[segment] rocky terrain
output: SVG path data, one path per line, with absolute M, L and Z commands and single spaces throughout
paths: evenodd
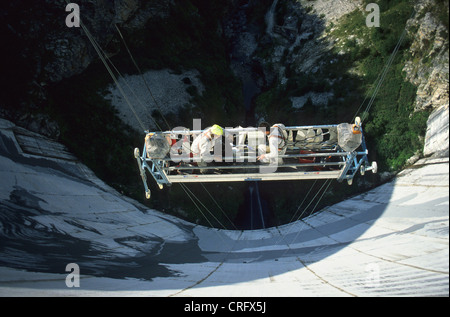
M 285 85 L 292 72 L 299 74 L 317 73 L 328 62 L 324 56 L 339 40 L 329 36 L 342 17 L 355 10 L 359 10 L 364 14 L 364 1 L 335 0 L 332 5 L 325 0 L 307 1 L 287 1 L 280 10 L 280 3 L 276 1 L 263 1 L 266 6 L 264 16 L 265 26 L 250 20 L 247 11 L 258 4 L 254 1 L 230 1 L 226 6 L 222 6 L 224 18 L 217 29 L 232 46 L 230 67 L 245 84 L 253 76 L 250 86 L 251 94 L 259 93 L 275 81 Z M 6 4 L 2 14 L 6 21 L 8 38 L 15 44 L 21 42 L 18 62 L 25 61 L 29 63 L 28 78 L 18 78 L 27 80 L 28 93 L 34 98 L 22 98 L 23 103 L 29 102 L 38 103 L 46 98 L 44 89 L 47 85 L 81 73 L 98 57 L 81 28 L 68 28 L 63 24 L 66 15 L 64 2 L 45 1 L 40 4 L 24 0 Z M 415 5 L 416 15 L 407 22 L 407 32 L 416 34 L 410 48 L 411 58 L 405 62 L 404 70 L 407 79 L 417 87 L 416 111 L 432 108 L 448 116 L 448 30 L 433 10 L 439 0 L 419 0 Z M 135 0 L 117 0 L 110 2 L 80 0 L 81 18 L 107 55 L 112 56 L 121 50 L 114 23 L 131 33 L 144 29 L 149 20 L 162 20 L 170 18 L 171 8 L 176 3 L 172 0 L 139 1 Z M 34 130 L 42 129 L 45 134 L 58 137 L 57 128 L 48 116 L 40 114 L 22 114 L 19 120 Z M 332 92 L 308 92 L 302 96 L 291 96 L 293 108 L 301 108 L 309 97 L 314 104 L 325 104 L 331 97 Z M 426 143 L 426 155 L 440 150 L 431 148 L 432 141 Z M 260 67 L 260 73 L 254 74 L 255 66 Z M 162 104 L 173 104 L 169 99 Z
M 146 128 L 150 130 L 158 130 L 159 128 L 152 119 L 152 115 L 161 111 L 164 116 L 173 116 L 184 109 L 182 108 L 186 107 L 191 108 L 190 101 L 192 97 L 187 90 L 188 87 L 194 88 L 197 93 L 202 94 L 204 90 L 204 86 L 199 79 L 199 74 L 197 70 L 185 71 L 180 74 L 173 73 L 168 69 L 147 71 L 143 76 L 137 75 L 130 75 L 119 78 L 119 85 L 123 86 L 126 92 L 129 94 L 127 102 L 116 85 L 110 85 L 106 97 L 119 111 L 120 116 L 124 122 L 140 131 L 141 127 L 133 112 L 146 124 Z M 129 108 L 128 102 L 135 106 L 131 109 Z M 149 93 L 147 86 L 151 87 Z
M 411 59 L 406 61 L 404 69 L 406 74 L 406 78 L 418 87 L 415 103 L 415 110 L 419 111 L 426 108 L 432 108 L 432 113 L 429 118 L 427 125 L 427 131 L 424 149 L 424 156 L 448 156 L 449 126 L 449 53 L 448 30 L 436 14 L 433 14 L 433 9 L 436 5 L 435 1 L 431 0 L 417 2 L 415 6 L 416 14 L 416 18 L 408 20 L 408 28 L 409 32 L 415 32 L 414 40 L 410 48 Z
M 355 112 L 367 118 L 366 135 L 373 157 L 383 164 L 383 169 L 392 174 L 423 156 L 448 156 L 448 1 L 434 0 L 416 0 L 413 7 L 406 1 L 380 1 L 381 23 L 380 28 L 369 28 L 365 26 L 367 0 L 352 1 L 300 0 L 293 1 L 259 0 L 208 1 L 204 0 L 125 0 L 101 1 L 79 0 L 81 19 L 108 59 L 121 71 L 118 80 L 147 128 L 154 128 L 157 121 L 162 126 L 161 113 L 169 118 L 170 124 L 189 126 L 193 118 L 233 125 L 254 125 L 260 120 L 284 122 L 288 124 L 323 123 L 351 121 Z M 140 145 L 142 132 L 131 109 L 105 69 L 93 47 L 81 28 L 69 28 L 64 24 L 67 14 L 64 1 L 40 1 L 21 0 L 2 4 L 0 16 L 7 22 L 1 27 L 7 43 L 2 76 L 3 88 L 0 106 L 0 116 L 30 130 L 60 141 L 99 175 L 128 194 L 139 190 L 130 185 L 130 179 L 137 179 L 129 159 L 132 147 Z M 392 75 L 381 89 L 370 113 L 364 113 L 361 102 L 372 94 L 377 79 L 406 24 L 407 36 L 390 71 Z M 124 42 L 128 44 L 143 72 L 141 76 L 131 61 Z M 123 32 L 124 40 L 117 33 L 116 25 Z M 145 81 L 150 84 L 153 96 L 150 96 Z M 140 132 L 128 130 L 123 122 Z
M 0 296 L 252 296 L 448 296 L 448 182 L 448 0 L 415 0 L 414 15 L 410 0 L 378 0 L 382 15 L 380 28 L 367 28 L 364 22 L 368 0 L 76 0 L 80 5 L 82 18 L 117 75 L 117 86 L 81 29 L 65 27 L 65 0 L 20 0 L 1 3 L 0 26 L 6 43 L 3 47 L 0 104 Z M 379 161 L 379 174 L 358 173 L 352 185 L 326 180 L 189 184 L 184 192 L 176 184 L 159 189 L 149 178 L 152 198 L 146 201 L 133 150 L 143 145 L 143 128 L 160 124 L 187 125 L 195 118 L 226 124 L 253 124 L 262 119 L 296 124 L 352 121 L 355 113 L 361 115 L 370 158 Z M 394 61 L 370 109 L 364 102 L 372 96 L 379 75 L 387 61 Z M 143 73 L 136 69 L 115 27 L 116 22 Z M 407 35 L 394 59 L 389 58 L 406 24 Z M 134 111 L 143 122 L 137 124 Z
M 47 0 L 39 1 L 20 0 L 1 4 L 2 8 L 0 15 L 5 22 L 2 26 L 2 34 L 5 34 L 6 45 L 2 76 L 2 80 L 7 88 L 2 94 L 0 109 L 0 115 L 10 119 L 32 130 L 54 138 L 59 138 L 58 124 L 50 116 L 41 112 L 48 102 L 48 86 L 81 73 L 99 57 L 81 28 L 68 28 L 65 23 L 66 16 L 70 14 L 64 10 L 68 2 Z M 172 2 L 165 0 L 146 1 L 130 0 L 104 1 L 91 1 L 81 0 L 76 2 L 80 8 L 80 18 L 93 35 L 95 39 L 108 56 L 114 56 L 119 50 L 114 23 L 127 30 L 135 31 L 143 28 L 148 19 L 163 18 L 169 16 L 169 7 Z

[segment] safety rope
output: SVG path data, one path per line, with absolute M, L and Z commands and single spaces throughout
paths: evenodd
M 311 200 L 310 200 L 308 204 L 294 222 L 301 220 L 310 206 L 314 201 L 318 195 L 319 195 L 321 191 L 322 193 L 311 211 L 308 215 L 309 215 L 313 214 L 315 210 L 330 186 L 332 181 L 331 179 L 326 179 L 322 185 Z M 291 225 L 286 233 L 283 234 L 278 228 L 280 235 L 280 236 L 276 243 L 277 244 L 289 234 L 290 234 L 294 226 L 292 225 Z M 307 196 L 309 195 L 317 181 L 317 178 L 304 198 L 301 204 L 297 209 L 296 213 L 294 214 L 296 215 L 298 211 L 301 207 L 306 199 Z M 295 237 L 292 241 L 295 241 L 297 238 L 299 233 L 301 232 L 304 225 L 304 222 L 302 222 L 302 226 L 299 228 Z M 293 218 L 292 216 L 290 223 L 294 223 Z M 325 188 L 325 190 L 322 189 Z
M 238 230 L 234 223 L 231 220 L 222 208 L 210 193 L 204 185 L 203 183 L 200 183 L 201 185 L 209 196 L 213 201 L 218 208 L 219 208 L 222 213 L 231 224 L 234 228 L 236 230 Z
M 143 73 L 137 63 L 126 42 L 122 33 L 116 23 L 115 26 L 130 57 L 134 65 L 142 78 L 145 85 L 150 95 L 162 118 L 166 124 L 169 130 L 171 130 L 171 127 L 164 115 L 159 104 L 156 100 L 148 83 Z M 194 201 L 197 200 L 198 202 L 225 230 L 226 228 L 212 213 L 201 201 L 185 184 L 180 183 L 180 185 L 185 193 L 186 193 L 191 200 L 210 225 L 213 227 L 210 222 L 205 215 L 201 210 L 200 206 Z M 231 224 L 234 226 L 234 223 L 230 220 L 226 214 L 217 202 L 212 196 L 203 184 L 201 184 L 204 189 L 212 200 L 218 206 L 220 210 Z M 164 131 L 157 125 L 161 132 Z M 191 149 L 188 150 L 192 153 Z
M 296 221 L 300 220 L 303 216 L 306 211 L 322 190 L 328 182 L 328 185 L 325 190 L 320 197 L 313 209 L 309 214 L 309 215 L 313 213 L 318 204 L 321 200 L 326 191 L 331 183 L 331 179 L 327 179 L 322 185 L 311 200 L 297 219 Z
M 397 43 L 392 52 L 383 69 L 378 76 L 376 81 L 377 83 L 373 91 L 370 99 L 363 113 L 364 115 L 361 119 L 361 123 L 367 119 L 368 115 L 381 86 L 388 72 L 389 68 L 390 68 L 407 33 L 407 29 L 405 24 L 405 27 L 402 32 Z M 353 122 L 360 111 L 362 107 L 368 98 L 368 93 L 356 112 L 352 120 Z M 414 8 L 408 20 L 412 18 L 415 13 Z
M 115 26 L 118 32 L 127 51 L 131 59 L 137 70 L 141 76 L 146 87 L 149 93 L 162 118 L 166 124 L 169 130 L 171 130 L 171 128 L 162 111 L 160 106 L 156 100 L 148 83 L 140 68 L 134 58 L 122 34 L 120 30 L 117 25 L 116 23 Z
M 298 207 L 296 211 L 289 222 L 293 222 L 293 221 L 301 207 L 302 207 L 307 198 L 311 192 L 316 183 L 318 179 L 315 179 L 314 182 L 307 193 L 304 197 L 302 202 L 301 203 Z M 301 218 L 303 214 L 305 209 L 304 209 L 302 213 L 300 214 L 299 218 Z
M 148 111 L 147 110 L 145 106 L 140 99 L 136 94 L 132 88 L 125 79 L 124 82 L 126 86 L 131 92 L 135 98 L 136 100 L 141 106 L 144 110 L 144 111 Z M 121 73 L 115 66 L 110 59 L 107 59 L 111 65 L 120 77 L 124 78 L 124 77 Z M 159 125 L 150 113 L 149 115 L 150 119 L 151 119 L 157 128 L 162 131 L 161 127 Z
M 195 197 L 200 204 L 202 202 L 187 188 L 184 184 L 180 183 L 181 187 L 197 208 L 212 228 L 213 227 L 214 227 L 207 217 L 206 216 L 201 210 L 201 208 L 200 208 L 192 197 Z M 204 208 L 210 213 L 210 212 L 205 206 Z M 203 203 L 202 205 L 204 206 Z
M 147 129 L 144 124 L 138 115 L 135 109 L 125 93 L 116 76 L 111 68 L 109 63 L 119 75 L 119 76 L 123 77 L 118 70 L 107 56 L 100 46 L 89 31 L 80 18 L 79 21 L 80 25 L 96 52 L 102 62 L 116 85 L 127 104 L 133 113 L 140 126 L 145 133 Z M 153 99 L 158 109 L 166 124 L 170 127 L 152 93 L 141 71 L 128 48 L 126 44 L 120 31 L 116 24 L 116 29 L 117 29 L 124 42 L 124 44 L 133 62 L 144 80 L 145 84 Z M 212 227 L 213 227 L 211 223 L 192 197 L 193 196 L 212 216 L 212 214 L 194 193 L 193 193 L 183 184 L 181 184 L 183 189 L 194 204 L 210 225 Z M 125 80 L 126 85 L 134 95 L 140 104 L 143 106 L 142 102 L 139 99 Z M 150 117 L 158 128 L 162 132 L 161 128 L 153 118 L 151 115 Z M 220 225 L 225 228 L 222 223 L 216 219 Z M 70 3 L 67 0 L 66 3 Z
M 100 47 L 95 40 L 91 34 L 85 26 L 80 19 L 80 25 L 83 30 L 103 63 L 105 67 L 115 83 L 126 102 L 132 111 L 143 131 L 147 130 L 146 129 L 145 126 L 137 114 L 136 111 L 123 90 L 122 86 L 121 86 L 113 72 L 109 66 L 107 61 L 107 57 L 103 55 Z

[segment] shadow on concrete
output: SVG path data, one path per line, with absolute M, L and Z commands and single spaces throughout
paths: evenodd
M 242 263 L 281 260 L 309 252 L 318 246 L 308 246 L 312 241 L 344 231 L 376 219 L 383 213 L 385 204 L 374 207 L 369 212 L 350 219 L 345 218 L 321 226 L 319 231 L 300 222 L 285 226 L 284 231 L 277 228 L 247 231 L 225 231 L 197 226 L 146 208 L 116 192 L 88 173 L 86 168 L 78 163 L 24 154 L 16 142 L 12 129 L 0 129 L 0 174 L 2 179 L 0 190 L 0 266 L 33 272 L 63 274 L 67 263 L 76 263 L 81 267 L 82 274 L 101 278 L 151 280 L 158 278 L 178 279 L 186 273 L 173 268 L 185 265 L 199 266 L 221 262 Z M 351 241 L 322 247 L 321 254 L 326 257 L 325 248 L 334 253 L 347 245 Z M 357 239 L 366 229 L 351 231 L 351 239 Z M 242 234 L 246 235 L 245 241 L 238 238 Z M 247 281 L 247 277 L 242 277 L 242 282 Z M 314 261 L 322 260 L 316 257 Z M 302 227 L 300 233 L 298 225 Z

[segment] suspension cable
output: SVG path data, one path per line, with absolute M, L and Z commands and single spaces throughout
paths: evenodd
M 95 47 L 99 48 L 98 49 L 105 58 L 105 61 L 111 65 L 111 67 L 115 70 L 119 77 L 125 78 L 124 77 L 114 64 L 111 59 L 107 57 L 107 55 L 95 39 L 91 36 L 91 40 L 95 43 Z M 140 99 L 136 94 L 132 88 L 131 88 L 126 80 L 123 80 L 125 84 L 134 96 L 143 109 L 143 110 L 147 112 L 147 109 Z M 142 122 L 136 112 L 134 108 L 128 100 L 127 102 L 139 122 Z M 157 128 L 162 131 L 162 129 L 150 113 L 149 116 Z M 150 92 L 151 94 L 151 92 L 144 78 L 144 81 L 146 85 Z M 131 57 L 137 68 L 137 65 L 134 60 L 132 56 Z M 124 43 L 127 49 L 128 51 L 128 48 L 125 43 Z M 126 96 L 123 97 L 127 100 Z M 154 101 L 154 98 L 152 94 L 153 99 Z M 155 100 L 155 104 L 157 104 L 156 102 Z M 143 126 L 141 123 L 141 127 Z M 145 127 L 144 130 L 146 130 Z M 138 69 L 140 72 L 139 68 Z
M 124 82 L 127 87 L 131 92 L 139 104 L 140 104 L 144 111 L 146 111 L 147 110 L 145 106 L 135 92 L 130 86 L 126 80 L 124 80 Z M 125 78 L 124 77 L 112 62 L 109 58 L 108 60 L 109 62 L 116 72 L 118 73 L 119 77 Z M 162 129 L 155 119 L 153 117 L 150 113 L 149 116 L 157 128 L 161 131 L 162 131 Z
M 205 218 L 207 220 L 211 227 L 214 227 L 205 215 L 194 201 L 191 196 L 193 196 L 198 202 L 215 220 L 216 221 L 224 228 L 222 229 L 226 229 L 226 228 L 214 215 L 201 201 L 197 196 L 193 193 L 192 192 L 185 184 L 181 183 L 180 184 L 184 191 L 188 194 L 189 191 L 190 195 L 188 195 L 197 207 L 201 213 Z
M 169 130 L 171 130 L 171 127 L 162 111 L 160 106 L 156 100 L 145 77 L 132 54 L 124 38 L 122 33 L 116 23 L 115 26 L 131 59 L 134 65 L 141 76 L 147 89 L 151 96 L 162 118 L 166 124 Z M 194 197 L 199 203 L 199 204 L 203 206 L 220 225 L 225 229 L 227 229 L 211 212 L 200 200 L 186 185 L 182 184 L 182 188 L 202 214 L 206 219 L 206 217 L 201 211 L 199 206 L 197 205 L 192 197 Z M 202 182 L 201 185 L 209 196 L 227 219 L 231 223 L 235 229 L 237 229 L 234 224 L 227 215 L 203 184 Z M 207 220 L 209 224 L 213 227 L 209 221 Z M 163 130 L 158 126 L 161 131 Z M 190 149 L 191 153 L 193 151 Z
M 231 220 L 225 212 L 217 202 L 204 185 L 203 183 L 200 183 L 201 185 L 216 205 L 221 211 L 222 213 L 230 223 L 231 223 L 235 230 L 238 230 L 234 223 Z
M 383 69 L 378 76 L 376 81 L 377 83 L 370 99 L 364 111 L 365 116 L 361 117 L 361 123 L 367 118 L 376 96 L 388 72 L 388 71 L 392 64 L 398 52 L 407 33 L 406 24 L 405 27 L 397 42 L 397 43 L 392 52 Z M 352 121 L 354 121 L 359 112 L 366 101 L 369 95 L 367 94 L 363 101 L 356 112 L 354 116 Z M 408 20 L 412 18 L 415 13 L 414 8 Z
M 108 64 L 105 57 L 102 53 L 101 50 L 96 42 L 93 37 L 88 30 L 84 25 L 80 18 L 80 25 L 87 36 L 92 45 L 109 73 L 125 100 L 128 105 L 132 111 L 143 131 L 147 130 L 146 129 L 143 123 L 137 114 L 136 111 L 132 105 L 119 82 L 111 69 Z
M 375 88 L 374 92 L 365 110 L 365 113 L 369 113 L 374 101 L 377 94 L 385 78 L 392 63 L 395 58 L 398 51 L 403 41 L 404 37 L 406 33 L 406 29 L 405 29 L 402 34 L 388 61 L 384 69 L 383 70 L 381 77 L 378 83 Z
M 115 26 L 120 36 L 129 55 L 132 61 L 142 78 L 146 87 L 150 94 L 152 99 L 158 110 L 162 118 L 166 124 L 169 130 L 171 130 L 170 124 L 169 124 L 164 115 L 150 88 L 148 83 L 140 68 L 134 58 L 122 34 L 120 30 L 117 25 L 116 23 Z
M 127 104 L 132 111 L 141 128 L 145 133 L 146 129 L 144 124 L 137 114 L 135 109 L 128 98 L 114 73 L 108 63 L 108 61 L 121 77 L 120 73 L 114 65 L 106 55 L 87 28 L 84 24 L 80 19 L 80 25 L 83 30 L 88 38 L 105 67 L 125 100 Z M 194 195 L 183 183 L 182 188 L 200 212 L 205 218 L 212 228 L 214 227 L 208 219 L 201 210 L 201 209 L 192 197 L 193 196 L 216 220 L 220 224 L 225 228 L 204 205 L 199 198 Z M 152 94 L 152 97 L 160 112 L 166 124 L 170 127 L 152 93 L 142 73 L 137 65 L 128 48 L 125 42 L 124 43 L 135 65 L 142 76 L 149 92 Z M 162 131 L 161 127 L 154 121 L 158 128 Z M 129 89 L 134 93 L 132 89 L 126 84 Z M 116 27 L 120 34 L 121 34 L 118 28 Z M 139 100 L 136 95 L 134 96 Z M 141 105 L 143 104 L 139 101 Z

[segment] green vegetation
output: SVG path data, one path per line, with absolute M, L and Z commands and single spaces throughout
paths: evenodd
M 97 176 L 122 193 L 142 202 L 149 207 L 175 215 L 192 222 L 209 226 L 234 228 L 228 218 L 233 219 L 243 199 L 243 186 L 232 184 L 207 185 L 207 190 L 196 184 L 185 186 L 193 195 L 187 195 L 181 186 L 177 185 L 160 190 L 150 177 L 148 183 L 152 192 L 152 200 L 145 200 L 143 188 L 133 153 L 134 147 L 143 148 L 143 134 L 135 131 L 120 120 L 117 112 L 103 95 L 106 88 L 113 83 L 102 63 L 97 60 L 82 74 L 48 87 L 48 100 L 45 111 L 58 122 L 61 130 L 60 140 L 84 163 L 95 172 Z M 202 118 L 202 127 L 219 122 L 223 125 L 235 126 L 244 119 L 242 87 L 229 68 L 225 45 L 217 32 L 218 21 L 224 5 L 221 1 L 198 0 L 176 0 L 171 9 L 170 18 L 149 22 L 145 28 L 136 34 L 128 34 L 122 30 L 128 45 L 142 71 L 166 68 L 181 72 L 185 69 L 197 69 L 205 86 L 205 92 L 201 95 L 187 81 L 187 90 L 192 98 L 193 108 L 186 107 L 180 113 L 165 117 L 170 126 L 181 126 L 192 127 L 192 118 Z M 122 74 L 136 74 L 137 71 L 123 46 L 121 52 L 111 59 Z M 152 115 L 161 127 L 167 127 L 163 119 L 156 110 Z M 220 209 L 211 197 L 220 197 Z M 191 201 L 192 197 L 198 197 L 202 204 L 198 201 Z
M 153 195 L 151 201 L 145 201 L 141 182 L 133 153 L 134 147 L 142 148 L 143 136 L 122 123 L 110 103 L 103 98 L 102 92 L 112 81 L 101 63 L 95 63 L 85 73 L 50 87 L 47 110 L 58 122 L 61 128 L 61 141 L 101 178 L 123 193 L 144 203 L 149 207 L 178 216 L 192 222 L 209 226 L 234 228 L 229 219 L 233 219 L 244 201 L 245 183 L 222 184 L 194 184 L 186 186 L 191 196 L 178 184 L 160 191 L 150 178 L 149 183 Z M 338 39 L 336 47 L 321 58 L 324 65 L 314 74 L 298 74 L 294 65 L 285 64 L 288 81 L 285 85 L 274 85 L 257 97 L 256 103 L 257 113 L 263 113 L 270 122 L 282 122 L 288 125 L 333 123 L 350 121 L 366 96 L 370 97 L 379 74 L 386 63 L 412 11 L 409 1 L 393 1 L 383 0 L 378 2 L 381 10 L 381 28 L 366 28 L 364 13 L 357 10 L 344 17 L 337 25 L 330 26 L 325 30 L 329 36 Z M 135 34 L 124 34 L 132 52 L 142 70 L 169 68 L 176 71 L 195 68 L 199 71 L 206 90 L 201 96 L 192 85 L 187 87 L 194 107 L 166 118 L 171 126 L 191 126 L 193 118 L 201 118 L 204 126 L 219 122 L 223 125 L 235 126 L 245 119 L 241 84 L 231 72 L 225 46 L 217 31 L 218 23 L 226 4 L 220 1 L 202 0 L 175 0 L 169 18 L 149 22 L 145 29 Z M 421 148 L 428 113 L 412 111 L 416 88 L 405 80 L 402 70 L 410 40 L 406 38 L 391 67 L 369 113 L 364 114 L 366 138 L 372 159 L 378 162 L 381 170 L 395 171 L 401 168 L 409 157 Z M 260 187 L 261 194 L 276 213 L 274 222 L 279 225 L 290 221 L 314 182 L 282 182 L 263 182 Z M 311 205 L 306 214 L 353 195 L 364 182 L 375 182 L 371 175 L 357 179 L 352 187 L 340 184 L 331 186 L 320 205 Z M 325 107 L 315 107 L 310 99 L 301 110 L 292 108 L 290 97 L 303 95 L 309 92 L 332 92 L 334 96 Z M 123 48 L 113 61 L 123 73 L 137 73 Z M 258 57 L 268 57 L 273 51 L 273 44 L 267 43 L 259 48 Z M 264 11 L 259 6 L 253 20 L 262 22 Z M 154 118 L 165 128 L 162 118 L 155 111 Z M 277 20 L 282 19 L 284 7 L 278 10 Z M 264 0 L 265 7 L 272 2 Z M 318 182 L 315 187 L 321 186 L 322 182 Z
M 422 150 L 428 111 L 414 112 L 413 106 L 416 95 L 416 87 L 407 81 L 402 70 L 405 64 L 412 39 L 406 37 L 401 46 L 368 113 L 365 110 L 381 73 L 397 43 L 413 10 L 411 2 L 403 0 L 378 0 L 381 16 L 379 28 L 368 28 L 365 23 L 366 13 L 357 9 L 323 30 L 327 36 L 336 40 L 334 48 L 320 57 L 321 67 L 314 73 L 305 74 L 296 72 L 296 65 L 285 64 L 288 82 L 284 85 L 276 84 L 260 95 L 256 101 L 256 112 L 274 122 L 282 122 L 288 124 L 321 124 L 341 122 L 350 122 L 356 113 L 362 117 L 370 159 L 378 162 L 380 172 L 387 171 L 394 172 L 403 168 L 409 158 Z M 363 178 L 357 175 L 352 186 L 333 182 L 321 201 L 314 209 L 315 201 L 305 210 L 306 204 L 299 207 L 311 188 L 316 192 L 324 182 L 281 182 L 275 186 L 265 183 L 260 186 L 261 192 L 266 192 L 268 197 L 277 197 L 269 203 L 276 212 L 276 221 L 283 223 L 291 221 L 294 214 L 297 218 L 303 211 L 305 216 L 315 211 L 354 195 L 380 181 L 379 176 L 368 173 Z M 323 107 L 314 106 L 310 98 L 300 110 L 292 108 L 290 98 L 304 95 L 309 92 L 332 92 L 334 97 Z M 265 52 L 271 51 L 265 47 Z M 306 200 L 311 201 L 310 195 Z
M 185 124 L 192 126 L 192 118 L 200 118 L 206 126 L 220 121 L 225 125 L 233 125 L 244 118 L 242 90 L 239 82 L 230 70 L 225 45 L 217 32 L 218 22 L 224 9 L 225 4 L 219 1 L 195 0 L 189 1 L 177 0 L 171 8 L 171 15 L 169 19 L 151 20 L 144 29 L 137 34 L 129 34 L 127 38 L 131 40 L 132 49 L 139 64 L 144 69 L 154 69 L 167 68 L 177 71 L 185 69 L 196 69 L 200 72 L 202 82 L 206 85 L 206 90 L 202 96 L 192 91 L 193 97 L 192 103 L 196 105 L 189 117 L 190 122 L 181 122 L 177 120 L 176 125 Z
M 403 0 L 383 0 L 377 2 L 380 8 L 380 28 L 367 28 L 366 23 L 366 12 L 356 10 L 346 15 L 335 25 L 324 30 L 329 37 L 336 39 L 335 46 L 331 51 L 324 54 L 320 59 L 324 65 L 314 74 L 295 73 L 295 65 L 286 65 L 287 85 L 275 85 L 258 97 L 256 111 L 274 121 L 280 121 L 289 124 L 308 124 L 350 122 L 362 103 L 362 110 L 357 114 L 364 118 L 366 138 L 372 158 L 378 161 L 381 171 L 397 171 L 403 167 L 407 159 L 423 148 L 423 140 L 428 112 L 414 112 L 413 105 L 417 89 L 410 83 L 406 81 L 402 69 L 408 56 L 408 50 L 412 39 L 405 37 L 368 114 L 364 112 L 377 83 L 378 78 L 390 57 L 405 27 L 407 19 L 411 17 L 413 10 L 411 2 Z M 325 107 L 313 106 L 310 99 L 301 110 L 291 108 L 290 96 L 303 96 L 308 92 L 332 92 L 334 96 Z
M 366 137 L 370 148 L 375 154 L 381 170 L 397 171 L 403 167 L 407 159 L 423 148 L 423 139 L 425 132 L 428 113 L 424 112 L 415 113 L 413 107 L 417 89 L 410 83 L 405 81 L 402 69 L 408 56 L 407 49 L 410 45 L 411 39 L 405 38 L 387 74 L 372 106 L 365 125 Z M 365 95 L 372 96 L 378 77 L 398 42 L 405 27 L 407 19 L 411 17 L 412 7 L 410 1 L 380 1 L 381 19 L 379 28 L 372 28 L 368 30 L 361 14 L 354 13 L 346 17 L 345 23 L 337 28 L 335 35 L 343 32 L 342 26 L 354 31 L 361 43 L 360 45 L 346 45 L 349 55 L 354 59 L 358 74 L 362 74 L 362 85 L 365 89 Z

